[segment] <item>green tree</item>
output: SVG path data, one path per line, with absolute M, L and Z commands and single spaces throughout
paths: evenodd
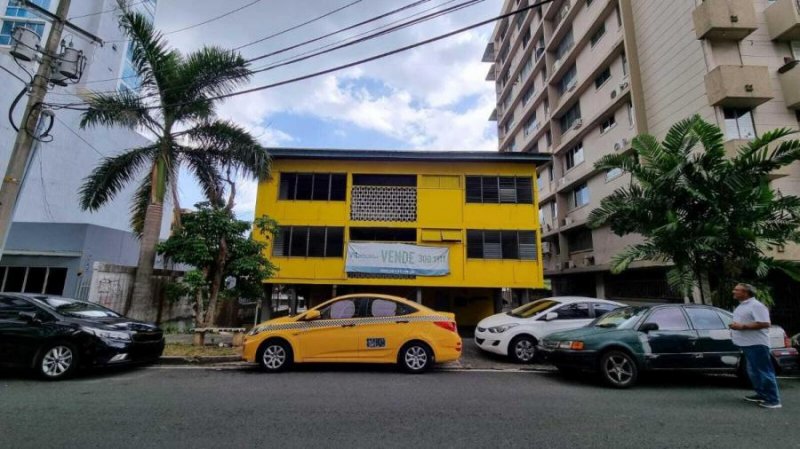
M 195 270 L 191 271 L 184 277 L 182 293 L 190 293 L 194 295 L 197 312 L 195 325 L 199 327 L 214 325 L 220 299 L 241 297 L 254 299 L 263 297 L 264 291 L 262 282 L 273 275 L 275 268 L 264 255 L 265 243 L 254 240 L 247 235 L 251 227 L 251 222 L 236 219 L 230 209 L 213 207 L 208 202 L 195 204 L 197 210 L 182 214 L 182 226 L 170 238 L 158 245 L 158 252 L 173 261 L 194 266 Z M 275 222 L 263 215 L 255 221 L 255 226 L 266 238 L 270 238 L 277 229 Z M 219 280 L 229 276 L 236 278 L 236 285 L 232 290 L 222 290 Z M 228 247 L 223 251 L 221 247 L 222 242 Z M 221 260 L 219 254 L 226 254 Z
M 768 255 L 768 250 L 792 242 L 800 242 L 800 198 L 781 194 L 770 186 L 770 177 L 773 172 L 800 159 L 800 141 L 787 139 L 794 131 L 782 129 L 767 132 L 741 148 L 731 158 L 725 154 L 723 134 L 718 127 L 696 116 L 674 124 L 661 144 L 651 135 L 640 135 L 633 140 L 632 152 L 604 156 L 594 166 L 599 170 L 619 169 L 631 174 L 631 183 L 603 199 L 599 207 L 591 212 L 588 220 L 590 227 L 608 226 L 619 236 L 635 233 L 643 236 L 645 241 L 627 247 L 612 258 L 611 271 L 618 274 L 636 260 L 650 260 L 669 264 L 667 279 L 671 287 L 687 297 L 695 286 L 699 287 L 702 301 L 723 304 L 730 300 L 730 292 L 735 281 L 746 281 L 765 287 L 764 279 L 770 270 L 780 270 L 795 278 L 800 278 L 800 269 L 796 263 L 774 259 Z M 763 299 L 771 301 L 768 289 L 764 289 Z
M 109 201 L 126 185 L 139 180 L 132 208 L 131 226 L 142 240 L 131 302 L 125 310 L 138 317 L 145 316 L 152 292 L 152 274 L 163 211 L 163 205 L 168 189 L 174 188 L 180 165 L 187 166 L 209 198 L 217 197 L 223 181 L 221 167 L 228 166 L 257 179 L 264 179 L 269 173 L 269 160 L 267 152 L 249 133 L 232 123 L 216 118 L 214 97 L 228 92 L 248 81 L 251 75 L 248 64 L 238 52 L 212 47 L 205 47 L 186 56 L 170 48 L 161 33 L 155 30 L 144 16 L 125 7 L 124 1 L 120 0 L 123 11 L 119 24 L 131 42 L 133 65 L 142 87 L 138 93 L 125 89 L 112 93 L 94 93 L 87 101 L 89 106 L 82 116 L 81 127 L 114 126 L 150 132 L 154 141 L 151 145 L 127 149 L 118 155 L 105 158 L 86 179 L 81 190 L 81 207 L 85 210 L 97 210 Z

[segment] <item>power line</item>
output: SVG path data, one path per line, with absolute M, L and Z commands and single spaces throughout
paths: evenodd
M 200 101 L 206 102 L 240 96 L 289 84 L 317 77 L 342 70 L 397 54 L 435 42 L 498 21 L 552 2 L 555 0 L 542 0 L 531 5 L 479 22 L 415 43 L 346 64 L 337 66 L 324 70 L 278 82 L 243 90 L 210 97 L 199 100 L 180 102 L 168 105 L 172 107 L 187 105 Z M 90 110 L 87 108 L 74 107 L 83 105 L 66 104 L 61 106 L 68 109 L 81 110 Z M 144 109 L 159 109 L 165 105 L 145 106 Z
M 77 137 L 87 145 L 93 150 L 101 157 L 107 157 L 107 155 L 101 152 L 93 145 L 79 134 L 78 132 L 73 129 L 63 121 L 54 115 L 54 118 L 70 132 Z
M 233 50 L 238 50 L 245 48 L 281 35 L 299 28 L 325 18 L 351 6 L 361 2 L 363 0 L 357 0 L 350 3 L 307 21 L 280 31 L 243 45 L 233 48 Z
M 112 9 L 104 10 L 91 13 L 82 15 L 69 17 L 68 20 L 72 20 L 108 13 L 117 11 L 122 9 L 118 7 Z M 141 0 L 128 6 L 130 7 L 140 5 L 150 0 Z

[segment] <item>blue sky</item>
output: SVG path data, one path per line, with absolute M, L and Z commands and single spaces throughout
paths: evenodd
M 484 80 L 490 65 L 479 61 L 494 25 L 489 25 L 420 48 L 335 73 L 231 99 L 219 106 L 220 116 L 232 120 L 248 129 L 267 147 L 451 150 L 473 150 L 496 151 L 496 124 L 487 120 L 495 104 L 493 84 Z M 262 1 L 235 14 L 200 27 L 166 36 L 171 44 L 185 53 L 209 44 L 233 48 L 310 19 L 350 2 L 346 0 L 299 0 L 292 2 Z M 470 8 L 342 50 L 257 75 L 249 87 L 271 83 L 343 64 L 412 43 L 498 15 L 502 4 L 501 0 L 486 0 Z M 295 44 L 381 14 L 409 3 L 390 0 L 363 0 L 356 5 L 307 26 L 242 50 L 247 58 Z M 203 21 L 250 2 L 246 0 L 223 2 L 199 2 L 188 0 L 161 0 L 157 11 L 156 26 L 164 30 L 174 30 Z M 237 214 L 244 219 L 252 219 L 256 198 L 255 182 L 242 180 L 237 186 Z M 353 31 L 348 35 L 338 35 L 296 51 L 300 52 L 323 45 L 429 8 L 453 4 L 445 0 L 431 0 L 414 9 Z M 182 174 L 179 189 L 181 207 L 189 207 L 203 197 L 188 173 Z M 271 63 L 268 59 L 257 63 L 256 67 Z M 293 54 L 289 52 L 275 58 L 282 59 Z

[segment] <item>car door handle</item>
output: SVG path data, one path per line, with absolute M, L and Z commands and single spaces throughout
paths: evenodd
M 394 322 L 400 324 L 406 324 L 410 322 L 407 320 L 398 320 Z
M 354 327 L 357 325 L 354 323 L 351 323 L 347 324 L 342 324 L 341 327 Z

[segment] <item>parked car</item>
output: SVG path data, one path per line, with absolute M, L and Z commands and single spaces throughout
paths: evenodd
M 635 384 L 641 371 L 658 370 L 685 370 L 701 372 L 734 373 L 745 377 L 744 359 L 738 347 L 733 344 L 728 326 L 733 320 L 731 313 L 711 306 L 666 304 L 668 305 L 625 307 L 609 313 L 582 329 L 555 333 L 545 338 L 540 347 L 546 358 L 562 372 L 587 371 L 599 372 L 603 380 L 612 387 L 625 388 Z M 779 326 L 773 326 L 770 330 L 770 342 L 773 347 L 773 356 L 785 350 L 784 332 Z M 773 358 L 779 368 L 790 369 L 797 364 L 788 357 Z
M 2 293 L 0 297 L 0 365 L 33 368 L 41 378 L 53 380 L 69 377 L 80 367 L 115 365 L 154 362 L 161 356 L 164 348 L 163 332 L 156 326 L 127 318 L 97 304 L 60 297 L 40 295 Z
M 476 327 L 474 336 L 477 346 L 484 351 L 505 356 L 518 363 L 530 363 L 535 359 L 536 346 L 544 336 L 557 331 L 570 330 L 585 326 L 596 318 L 625 305 L 620 303 L 596 298 L 566 296 L 544 298 L 521 306 L 509 312 L 492 315 L 480 321 Z
M 457 332 L 454 313 L 435 311 L 420 304 L 395 296 L 375 294 L 354 294 L 337 297 L 296 316 L 273 319 L 257 325 L 245 338 L 243 353 L 244 360 L 258 363 L 265 372 L 286 371 L 293 363 L 322 362 L 376 363 L 395 363 L 409 373 L 421 373 L 432 367 L 434 363 L 454 361 L 461 356 L 462 342 Z

